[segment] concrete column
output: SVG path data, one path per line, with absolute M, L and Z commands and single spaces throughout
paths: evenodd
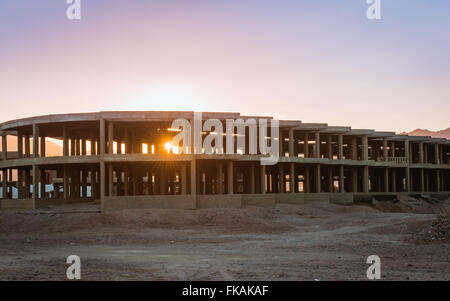
M 40 169 L 40 197 L 41 199 L 45 199 L 45 194 L 46 176 L 45 169 Z
M 339 134 L 338 137 L 338 159 L 343 159 L 343 134 Z
M 425 189 L 425 183 L 424 185 L 425 179 L 424 174 L 424 170 L 422 167 L 420 170 L 420 192 L 424 192 L 425 191 L 424 187 Z
M 305 167 L 304 184 L 304 192 L 306 193 L 310 193 L 310 169 L 309 167 Z
M 194 159 L 192 159 L 190 163 L 190 183 L 191 195 L 194 197 L 196 197 L 197 193 L 197 183 L 196 164 L 196 160 Z M 191 145 L 193 145 L 192 143 Z
M 352 180 L 351 178 L 352 184 L 352 192 L 358 192 L 358 170 L 356 166 L 353 166 L 352 169 Z
M 422 163 L 420 164 L 424 163 L 424 157 L 423 146 L 423 142 L 419 142 L 419 163 Z
M 24 134 L 25 140 L 25 158 L 30 158 L 30 138 L 28 134 L 26 134 L 25 136 Z
M 405 142 L 403 143 L 405 143 L 404 147 L 405 151 L 405 156 L 407 159 L 407 161 L 408 163 L 412 161 L 409 160 L 411 160 L 409 154 L 410 153 L 409 146 L 409 140 L 405 140 Z
M 296 191 L 296 180 L 297 182 L 295 175 L 295 163 L 290 163 L 290 173 L 289 177 L 290 183 L 290 193 L 295 193 Z
M 46 137 L 44 136 L 42 136 L 40 142 L 40 157 L 45 157 L 46 155 L 46 148 L 45 141 Z
M 333 171 L 332 166 L 329 166 L 328 169 L 328 189 L 330 193 L 334 192 L 333 177 Z
M 357 160 L 357 137 L 355 136 L 351 136 L 351 159 L 353 160 Z
M 265 194 L 266 192 L 266 185 L 265 181 L 266 167 L 265 165 L 260 165 L 260 188 L 261 194 Z
M 87 139 L 83 138 L 81 140 L 81 155 L 85 156 L 87 155 L 87 151 L 86 140 Z
M 37 124 L 33 124 L 33 156 L 34 158 L 38 158 L 39 154 L 39 127 Z
M 82 169 L 82 196 L 83 198 L 87 198 L 88 197 L 87 193 L 87 189 L 88 185 L 87 186 L 88 170 L 86 169 Z
M 23 158 L 23 137 L 22 133 L 19 132 L 18 135 L 18 158 Z
M 255 194 L 255 165 L 252 161 L 250 169 L 250 192 L 251 194 Z
M 344 166 L 342 165 L 340 165 L 339 170 L 339 192 L 343 193 L 344 191 L 345 193 L 344 176 Z
M 327 140 L 327 156 L 329 159 L 333 159 L 332 142 L 332 136 L 330 135 L 328 135 Z
M 362 135 L 362 160 L 368 160 L 368 136 L 364 135 L 363 137 Z
M 368 193 L 369 191 L 369 166 L 365 165 L 367 166 L 363 166 L 363 192 Z
M 383 139 L 383 155 L 384 161 L 387 161 L 388 159 L 388 148 L 387 150 L 388 144 L 387 139 L 385 136 Z
M 395 157 L 396 156 L 395 149 L 395 141 L 391 141 L 390 152 L 391 154 L 390 155 L 391 157 Z
M 72 136 L 70 139 L 70 154 L 71 156 L 75 156 L 76 154 L 76 145 L 75 138 Z
M 309 132 L 305 133 L 304 144 L 304 157 L 307 158 L 309 157 L 309 137 L 308 133 Z
M 405 172 L 406 186 L 406 191 L 409 193 L 411 191 L 410 176 L 410 169 L 411 168 L 407 167 Z
M 124 170 L 124 180 L 123 184 L 124 186 L 124 196 L 128 196 L 129 194 L 129 166 L 127 165 L 125 165 Z M 149 173 L 148 179 L 148 183 L 149 189 L 150 191 L 151 185 L 151 173 Z M 182 180 L 183 182 L 183 179 Z
M 97 196 L 97 189 L 96 172 L 96 168 L 94 167 L 93 166 L 90 170 L 90 178 L 91 196 L 92 200 L 95 200 Z
M 186 164 L 185 162 L 181 162 L 181 170 L 180 174 L 181 188 L 181 193 L 182 195 L 186 195 L 187 193 L 187 169 Z
M 108 163 L 108 194 L 110 197 L 113 196 L 113 190 L 114 180 L 113 175 L 114 177 L 113 169 L 113 165 L 112 163 Z
M 216 188 L 217 194 L 223 194 L 223 187 L 222 182 L 223 184 L 223 164 L 220 162 L 218 162 L 217 169 L 217 176 L 216 174 L 217 182 L 217 186 Z
M 441 191 L 441 185 L 440 174 L 440 170 L 438 169 L 436 169 L 436 191 L 439 192 Z
M 392 184 L 392 192 L 396 192 L 396 170 L 394 169 L 392 169 L 392 180 L 391 178 Z
M 294 130 L 295 129 L 291 128 L 289 130 L 289 155 L 290 157 L 294 157 L 295 156 L 294 147 Z
M 285 157 L 284 144 L 285 140 L 284 142 L 283 131 L 283 129 L 280 128 L 279 133 L 279 147 L 280 155 L 281 157 Z
M 434 148 L 435 152 L 435 164 L 440 164 L 439 151 L 439 145 L 440 144 L 436 143 Z
M 34 164 L 32 167 L 32 172 L 33 190 L 32 196 L 33 202 L 33 206 L 34 208 L 37 200 L 38 200 L 39 196 L 38 192 L 39 188 L 39 171 L 38 166 Z
M 63 129 L 63 156 L 68 156 L 69 154 L 68 136 L 68 134 L 66 126 L 64 126 Z
M 30 198 L 30 187 L 31 181 L 30 174 L 30 170 L 26 169 L 25 172 L 25 189 L 24 187 L 25 198 L 28 199 Z
M 22 169 L 18 168 L 17 179 L 18 198 L 19 199 L 23 199 L 23 174 Z
M 279 193 L 285 193 L 285 180 L 284 167 L 280 162 L 279 164 Z
M 80 156 L 81 155 L 80 148 L 80 140 L 79 138 L 75 138 L 75 154 L 76 156 Z
M 113 154 L 113 150 L 114 134 L 114 126 L 112 122 L 110 120 L 108 123 L 108 154 Z
M 4 132 L 2 135 L 2 161 L 6 161 L 7 159 L 7 136 Z
M 428 156 L 428 146 L 425 142 L 424 147 L 424 163 L 429 163 Z
M 315 181 L 316 189 L 315 189 L 317 193 L 320 193 L 321 191 L 321 175 L 320 164 L 316 164 L 315 167 Z
M 320 132 L 316 131 L 318 132 L 315 132 L 315 141 L 314 156 L 316 158 L 320 158 L 320 144 L 321 146 L 320 139 Z
M 227 179 L 228 177 L 227 184 L 227 192 L 228 194 L 232 194 L 234 193 L 233 189 L 234 183 L 234 176 L 233 165 L 233 161 L 228 161 L 227 164 Z
M 7 197 L 8 179 L 7 169 L 3 169 L 2 172 L 2 197 L 6 199 Z M 3 152 L 3 149 L 2 150 Z
M 384 192 L 389 192 L 389 171 L 388 167 L 385 167 L 384 170 Z
M 106 180 L 105 182 L 106 174 L 106 169 L 104 159 L 103 157 L 105 153 L 105 142 L 106 144 L 105 137 L 105 120 L 102 118 L 100 118 L 99 134 L 100 162 L 100 174 L 99 178 L 100 190 L 100 197 L 102 204 L 106 195 Z

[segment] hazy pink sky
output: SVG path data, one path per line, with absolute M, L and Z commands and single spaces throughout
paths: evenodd
M 270 115 L 282 119 L 299 119 L 305 122 L 326 122 L 332 125 L 349 125 L 355 128 L 402 131 L 418 128 L 441 129 L 450 127 L 450 1 L 404 0 L 382 1 L 382 21 L 369 21 L 366 17 L 366 0 L 332 1 L 270 0 L 166 0 L 156 1 L 82 0 L 82 20 L 70 22 L 65 16 L 66 0 L 16 0 L 0 2 L 0 121 L 43 114 L 108 110 L 167 110 L 234 111 L 250 114 Z

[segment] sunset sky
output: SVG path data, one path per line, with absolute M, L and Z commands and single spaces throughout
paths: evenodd
M 355 128 L 400 131 L 421 128 L 438 130 L 450 127 L 450 0 L 382 0 L 382 21 L 373 21 L 366 18 L 367 0 L 270 0 L 166 0 L 154 1 L 132 0 L 82 0 L 82 18 L 78 22 L 66 19 L 66 0 L 1 0 L 0 8 L 0 121 L 45 114 L 110 110 L 168 110 L 233 111 L 254 115 L 270 115 L 280 119 L 299 119 L 305 122 L 323 122 L 333 125 L 349 125 Z

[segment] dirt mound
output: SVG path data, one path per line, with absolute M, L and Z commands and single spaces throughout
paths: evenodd
M 134 209 L 101 213 L 63 213 L 29 214 L 9 211 L 0 213 L 0 233 L 7 233 L 12 231 L 16 233 L 49 232 L 53 233 L 79 231 L 95 231 L 107 229 L 118 231 L 137 230 L 147 228 L 182 229 L 189 227 L 205 227 L 223 229 L 236 232 L 263 232 L 267 233 L 293 230 L 295 228 L 288 223 L 280 220 L 279 215 L 275 209 L 261 208 L 243 208 L 241 209 L 218 209 L 184 210 L 156 209 L 148 210 Z
M 448 214 L 450 211 L 450 200 L 446 199 L 440 199 L 432 197 L 427 195 L 424 195 L 418 198 L 405 196 L 401 196 L 399 200 L 389 201 L 379 201 L 374 203 L 373 207 L 383 212 L 398 212 L 405 213 L 428 214 Z
M 411 241 L 418 243 L 431 243 L 441 241 L 446 243 L 450 242 L 450 216 L 437 216 L 436 220 L 435 220 L 427 227 L 423 229 L 415 235 L 410 238 L 410 242 Z

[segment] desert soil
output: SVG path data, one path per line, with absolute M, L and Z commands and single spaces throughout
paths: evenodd
M 450 236 L 448 213 L 449 201 L 403 200 L 399 202 L 380 202 L 374 205 L 360 205 L 344 206 L 326 203 L 317 203 L 301 205 L 278 205 L 274 208 L 211 209 L 191 210 L 128 210 L 99 213 L 98 205 L 64 205 L 32 211 L 0 210 L 0 280 L 66 280 L 66 257 L 73 254 L 81 257 L 81 280 L 330 280 L 366 280 L 367 257 L 374 254 L 380 256 L 382 280 L 450 280 Z

